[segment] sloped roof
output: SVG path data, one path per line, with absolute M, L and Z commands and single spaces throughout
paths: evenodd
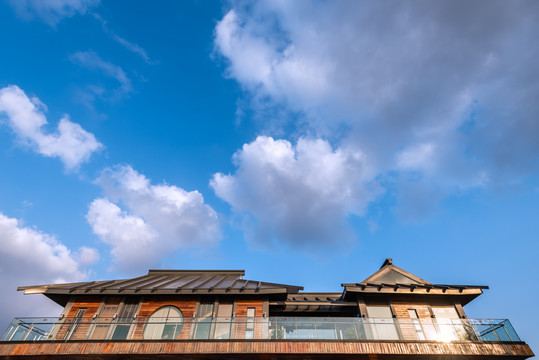
M 466 299 L 462 299 L 465 304 L 481 294 L 483 289 L 488 289 L 488 286 L 474 285 L 458 285 L 436 284 L 431 283 L 411 273 L 392 264 L 392 259 L 388 258 L 384 262 L 379 270 L 361 282 L 359 283 L 349 283 L 341 284 L 344 288 L 344 294 L 346 298 L 346 293 L 360 293 L 383 294 L 394 293 L 442 295 L 466 295 Z
M 405 270 L 393 265 L 391 258 L 387 258 L 384 262 L 378 271 L 373 274 L 361 282 L 361 284 L 374 283 L 393 283 L 398 282 L 408 284 L 431 284 L 431 283 Z
M 175 294 L 281 294 L 296 293 L 304 287 L 248 280 L 244 279 L 245 270 L 149 270 L 148 274 L 135 278 L 118 280 L 100 281 L 32 286 L 20 286 L 18 290 L 24 290 L 25 294 L 41 293 L 47 295 L 76 295 L 80 294 L 89 295 L 95 294 L 108 295 L 112 294 L 119 295 Z

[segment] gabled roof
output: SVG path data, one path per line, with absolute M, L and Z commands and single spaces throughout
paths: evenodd
M 394 283 L 417 284 L 431 284 L 431 283 L 417 276 L 394 265 L 391 258 L 387 258 L 382 265 L 379 270 L 361 282 L 361 284 L 374 283 Z
M 344 288 L 343 298 L 350 298 L 346 294 L 355 293 L 386 294 L 403 293 L 407 294 L 434 295 L 454 295 L 463 296 L 461 300 L 463 305 L 474 299 L 481 294 L 483 289 L 488 289 L 488 286 L 466 285 L 457 285 L 435 284 L 429 282 L 417 276 L 394 265 L 391 258 L 387 258 L 384 262 L 379 270 L 361 282 L 341 284 Z
M 47 295 L 56 302 L 63 296 L 78 295 L 146 295 L 169 294 L 204 294 L 208 295 L 217 294 L 281 294 L 296 293 L 304 287 L 248 280 L 244 279 L 245 270 L 149 270 L 148 274 L 135 278 L 118 280 L 100 281 L 32 286 L 23 286 L 18 288 L 19 291 L 24 290 L 25 295 L 39 293 Z

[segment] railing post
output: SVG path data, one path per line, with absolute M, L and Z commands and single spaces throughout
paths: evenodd
M 3 334 L 1 338 L 2 341 L 11 341 L 18 327 L 20 322 L 18 319 L 14 319 L 10 324 L 10 325 Z
M 27 340 L 28 336 L 29 336 L 34 326 L 34 323 L 31 323 L 33 324 L 29 327 L 28 327 L 25 335 L 23 339 L 20 339 L 23 341 Z
M 20 326 L 21 322 L 20 320 L 17 320 L 17 325 L 14 329 L 8 341 L 12 341 L 13 338 L 17 332 L 18 329 L 21 325 Z

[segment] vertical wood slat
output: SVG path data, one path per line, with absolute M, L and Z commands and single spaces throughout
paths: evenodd
M 99 296 L 75 296 L 72 305 L 67 315 L 66 323 L 62 325 L 56 335 L 55 339 L 63 339 L 66 335 L 72 323 L 73 319 L 76 315 L 79 309 L 85 308 L 86 310 L 81 320 L 81 325 L 78 326 L 76 331 L 72 336 L 72 340 L 83 340 L 89 328 L 89 324 L 99 308 L 103 297 Z
M 112 343 L 104 341 L 96 342 L 40 343 L 36 342 L 20 344 L 0 343 L 0 359 L 12 356 L 16 356 L 21 359 L 47 355 L 63 355 L 75 360 L 80 359 L 103 359 L 105 355 L 124 354 L 129 354 L 132 359 L 145 358 L 150 355 L 158 360 L 161 355 L 168 359 L 173 355 L 198 354 L 202 356 L 216 354 L 233 354 L 238 358 L 242 353 L 245 359 L 264 359 L 269 354 L 278 354 L 281 359 L 293 358 L 299 354 L 319 354 L 331 359 L 331 355 L 347 354 L 350 359 L 366 359 L 376 356 L 380 359 L 397 355 L 421 355 L 423 359 L 430 359 L 441 356 L 449 359 L 459 355 L 473 358 L 496 359 L 524 359 L 534 355 L 528 345 L 521 343 L 476 343 L 470 342 L 448 343 L 420 342 L 370 342 L 322 341 L 251 341 L 208 341 L 145 342 L 129 341 Z
M 263 309 L 263 299 L 260 297 L 252 297 L 246 298 L 237 299 L 236 304 L 236 310 L 235 317 L 247 317 L 247 308 L 255 308 L 255 317 L 262 317 Z
M 133 339 L 142 339 L 144 326 L 148 317 L 156 310 L 161 307 L 169 305 L 178 307 L 186 320 L 178 339 L 188 339 L 191 326 L 190 320 L 193 318 L 196 301 L 195 297 L 188 297 L 182 296 L 181 298 L 168 296 L 148 296 L 143 300 L 138 315 L 139 318 L 145 318 L 139 322 L 135 320 L 135 326 L 133 335 Z M 80 324 L 71 338 L 73 340 L 80 340 L 84 339 L 89 329 L 92 319 L 96 313 L 102 301 L 105 297 L 103 296 L 77 296 L 67 316 L 69 322 L 62 325 L 56 336 L 59 340 L 64 338 L 78 310 L 82 308 L 87 309 Z M 105 298 L 108 305 L 119 304 L 121 299 L 120 296 L 109 297 Z
M 236 309 L 235 316 L 239 321 L 235 323 L 234 328 L 234 337 L 237 339 L 244 339 L 246 332 L 246 326 L 247 308 L 255 308 L 255 318 L 260 319 L 263 314 L 263 297 L 244 297 L 246 298 L 236 299 Z M 262 334 L 261 324 L 256 320 L 254 320 L 254 339 L 261 338 Z
M 133 339 L 143 339 L 143 334 L 144 326 L 148 317 L 149 317 L 158 309 L 164 306 L 175 306 L 181 311 L 184 319 L 184 323 L 181 331 L 177 339 L 188 339 L 190 334 L 192 325 L 191 321 L 194 315 L 196 304 L 196 298 L 194 297 L 183 296 L 179 297 L 175 296 L 149 296 L 144 298 L 140 308 L 138 316 L 144 320 L 137 324 L 134 331 Z

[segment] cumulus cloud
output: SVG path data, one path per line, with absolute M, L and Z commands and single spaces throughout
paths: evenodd
M 299 131 L 326 137 L 344 148 L 358 146 L 368 153 L 378 174 L 406 174 L 397 183 L 405 183 L 410 172 L 414 172 L 414 188 L 422 184 L 446 195 L 463 188 L 516 182 L 539 170 L 539 142 L 535 136 L 539 131 L 539 67 L 535 64 L 539 54 L 539 3 L 532 0 L 513 1 L 460 1 L 437 2 L 417 1 L 323 1 L 232 2 L 231 8 L 215 27 L 215 49 L 227 63 L 227 76 L 237 80 L 252 97 L 252 107 L 265 119 L 271 118 L 276 108 L 290 111 Z M 267 120 L 266 131 L 273 131 L 276 122 Z M 405 196 L 413 202 L 414 196 Z
M 140 217 L 128 215 L 115 204 L 104 198 L 100 198 L 93 201 L 90 206 L 87 216 L 87 220 L 91 225 L 94 233 L 100 237 L 103 241 L 112 247 L 112 255 L 119 267 L 128 269 L 132 267 L 135 269 L 146 263 L 159 263 L 161 250 L 155 243 L 159 234 Z
M 87 218 L 94 232 L 104 242 L 112 246 L 112 255 L 119 269 L 130 271 L 157 265 L 167 256 L 172 256 L 176 251 L 187 248 L 204 249 L 216 246 L 221 238 L 218 215 L 211 207 L 204 203 L 204 197 L 197 191 L 188 191 L 173 185 L 162 184 L 152 185 L 148 179 L 129 166 L 118 166 L 104 171 L 97 181 L 107 197 L 94 200 L 90 206 Z
M 0 213 L 0 265 L 0 285 L 3 290 L 2 297 L 0 297 L 0 323 L 7 324 L 14 316 L 40 316 L 55 315 L 59 313 L 59 309 L 49 300 L 41 296 L 24 296 L 16 291 L 17 286 L 82 281 L 87 277 L 87 271 L 84 266 L 92 265 L 97 259 L 98 255 L 95 249 L 84 247 L 77 252 L 73 252 L 53 236 L 23 225 L 21 221 Z
M 286 140 L 276 140 L 270 137 L 260 136 L 253 142 L 245 145 L 234 156 L 234 162 L 237 168 L 235 174 L 225 175 L 220 173 L 214 174 L 211 184 L 217 195 L 232 205 L 234 211 L 244 216 L 248 241 L 258 246 L 271 246 L 274 241 L 297 248 L 317 250 L 321 244 L 323 248 L 341 248 L 351 244 L 353 234 L 346 220 L 350 215 L 363 215 L 369 203 L 382 192 L 375 179 L 375 175 L 369 165 L 369 158 L 360 151 L 353 151 L 339 148 L 334 150 L 326 140 L 300 138 L 295 146 Z
M 48 124 L 44 112 L 47 108 L 36 98 L 30 98 L 18 86 L 13 85 L 0 89 L 0 121 L 3 114 L 8 124 L 22 142 L 34 149 L 37 153 L 49 157 L 59 157 L 67 169 L 72 170 L 76 169 L 83 163 L 87 161 L 93 153 L 101 149 L 103 145 L 97 141 L 94 135 L 86 131 L 78 124 L 70 121 L 67 115 L 60 120 L 56 132 L 47 134 L 43 128 Z
M 98 95 L 102 97 L 108 97 L 112 99 L 118 99 L 128 95 L 134 91 L 131 79 L 129 78 L 121 67 L 104 60 L 94 51 L 82 51 L 74 53 L 70 56 L 70 60 L 75 64 L 93 71 L 101 72 L 106 76 L 117 81 L 119 85 L 110 93 L 102 87 L 94 85 L 90 86 L 89 89 L 94 95 Z
M 85 14 L 90 8 L 99 4 L 99 0 L 9 0 L 10 3 L 19 16 L 28 19 L 38 18 L 50 25 L 53 26 L 60 22 L 64 18 L 71 17 L 77 14 Z
M 95 248 L 91 248 L 83 246 L 77 251 L 76 256 L 79 265 L 81 266 L 85 266 L 92 265 L 98 262 L 100 258 L 99 252 Z

